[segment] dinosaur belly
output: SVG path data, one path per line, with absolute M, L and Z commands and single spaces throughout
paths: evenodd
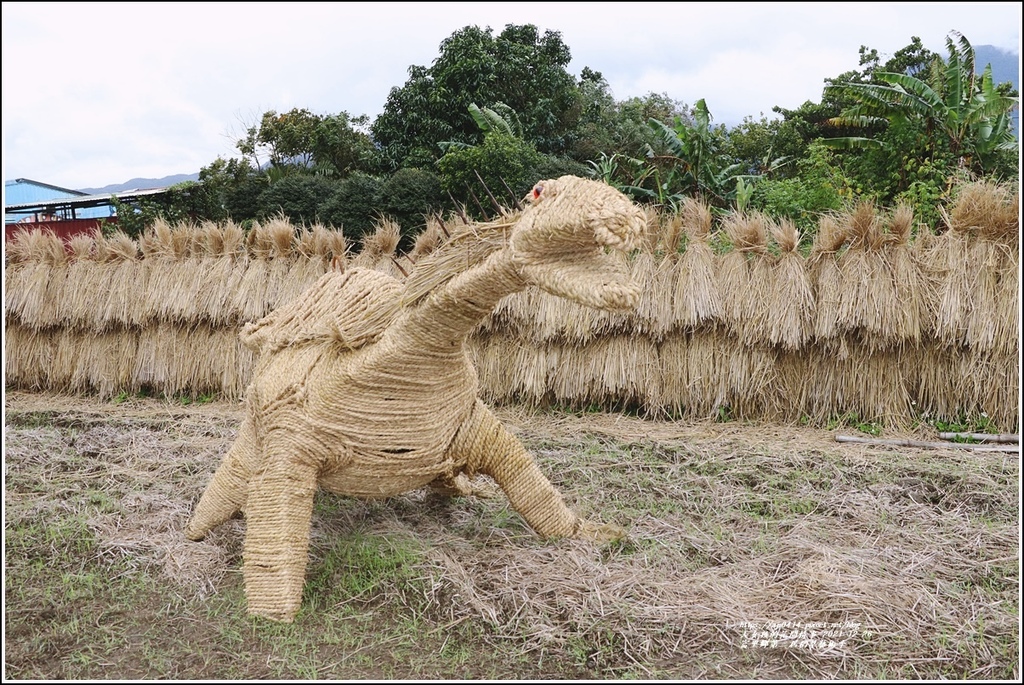
M 319 486 L 336 493 L 365 498 L 389 497 L 421 487 L 443 474 L 452 472 L 460 466 L 448 460 L 447 451 L 456 432 L 473 408 L 477 392 L 476 374 L 464 351 L 460 348 L 446 355 L 433 354 L 417 358 L 404 354 L 399 361 L 371 350 L 364 354 L 356 353 L 347 365 L 342 365 L 329 375 L 334 381 L 315 384 L 308 402 L 318 425 L 330 426 L 331 440 L 343 443 L 345 456 L 321 470 Z M 420 365 L 413 372 L 406 364 Z

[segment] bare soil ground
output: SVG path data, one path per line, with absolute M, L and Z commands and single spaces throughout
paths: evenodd
M 188 542 L 180 531 L 235 432 L 241 406 L 223 401 L 199 405 L 136 397 L 116 404 L 89 398 L 8 392 L 5 397 L 4 679 L 807 679 L 1020 679 L 1020 454 L 837 444 L 835 432 L 798 426 L 658 422 L 620 415 L 498 408 L 498 414 L 536 456 L 538 462 L 578 513 L 629 528 L 627 541 L 608 544 L 538 539 L 501 496 L 444 500 L 419 491 L 384 501 L 360 501 L 321 493 L 316 499 L 311 557 L 302 609 L 295 623 L 286 626 L 247 616 L 240 570 L 244 520 L 231 520 L 201 543 Z M 910 438 L 936 439 L 926 425 Z

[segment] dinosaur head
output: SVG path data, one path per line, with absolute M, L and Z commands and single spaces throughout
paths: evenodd
M 614 252 L 625 252 L 637 247 L 646 222 L 645 213 L 625 195 L 604 183 L 572 176 L 538 182 L 526 199 L 530 204 L 523 212 L 510 237 L 510 246 L 514 260 L 522 276 L 529 282 L 552 294 L 568 298 L 584 305 L 606 309 L 625 309 L 636 307 L 641 287 L 631 280 L 625 259 Z

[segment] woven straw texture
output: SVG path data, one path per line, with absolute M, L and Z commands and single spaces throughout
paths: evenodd
M 466 346 L 469 335 L 503 298 L 531 284 L 589 306 L 621 309 L 635 306 L 639 293 L 624 262 L 609 253 L 634 247 L 646 222 L 645 216 L 627 197 L 605 185 L 571 176 L 538 183 L 532 203 L 516 221 L 483 232 L 508 235 L 507 243 L 466 232 L 425 262 L 406 287 L 389 275 L 361 267 L 325 274 L 297 298 L 243 329 L 242 339 L 257 355 L 254 377 L 246 393 L 246 417 L 235 442 L 203 494 L 185 535 L 196 540 L 241 510 L 247 519 L 243 566 L 249 612 L 277 620 L 292 621 L 299 608 L 307 559 L 313 497 L 318 486 L 345 495 L 370 498 L 391 496 L 434 483 L 445 488 L 477 473 L 491 476 L 508 496 L 511 504 L 540 535 L 611 539 L 624 533 L 615 527 L 583 523 L 566 505 L 528 453 L 477 398 L 477 376 Z

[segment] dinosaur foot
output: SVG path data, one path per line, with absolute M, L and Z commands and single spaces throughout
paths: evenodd
M 428 486 L 431 495 L 443 497 L 475 497 L 486 499 L 496 497 L 499 491 L 497 487 L 484 482 L 472 480 L 464 474 L 460 473 L 454 477 L 440 477 L 431 482 Z
M 626 538 L 628 533 L 624 528 L 613 524 L 607 524 L 584 520 L 580 520 L 577 530 L 573 537 L 580 539 L 589 540 L 597 542 L 611 542 L 621 540 Z

